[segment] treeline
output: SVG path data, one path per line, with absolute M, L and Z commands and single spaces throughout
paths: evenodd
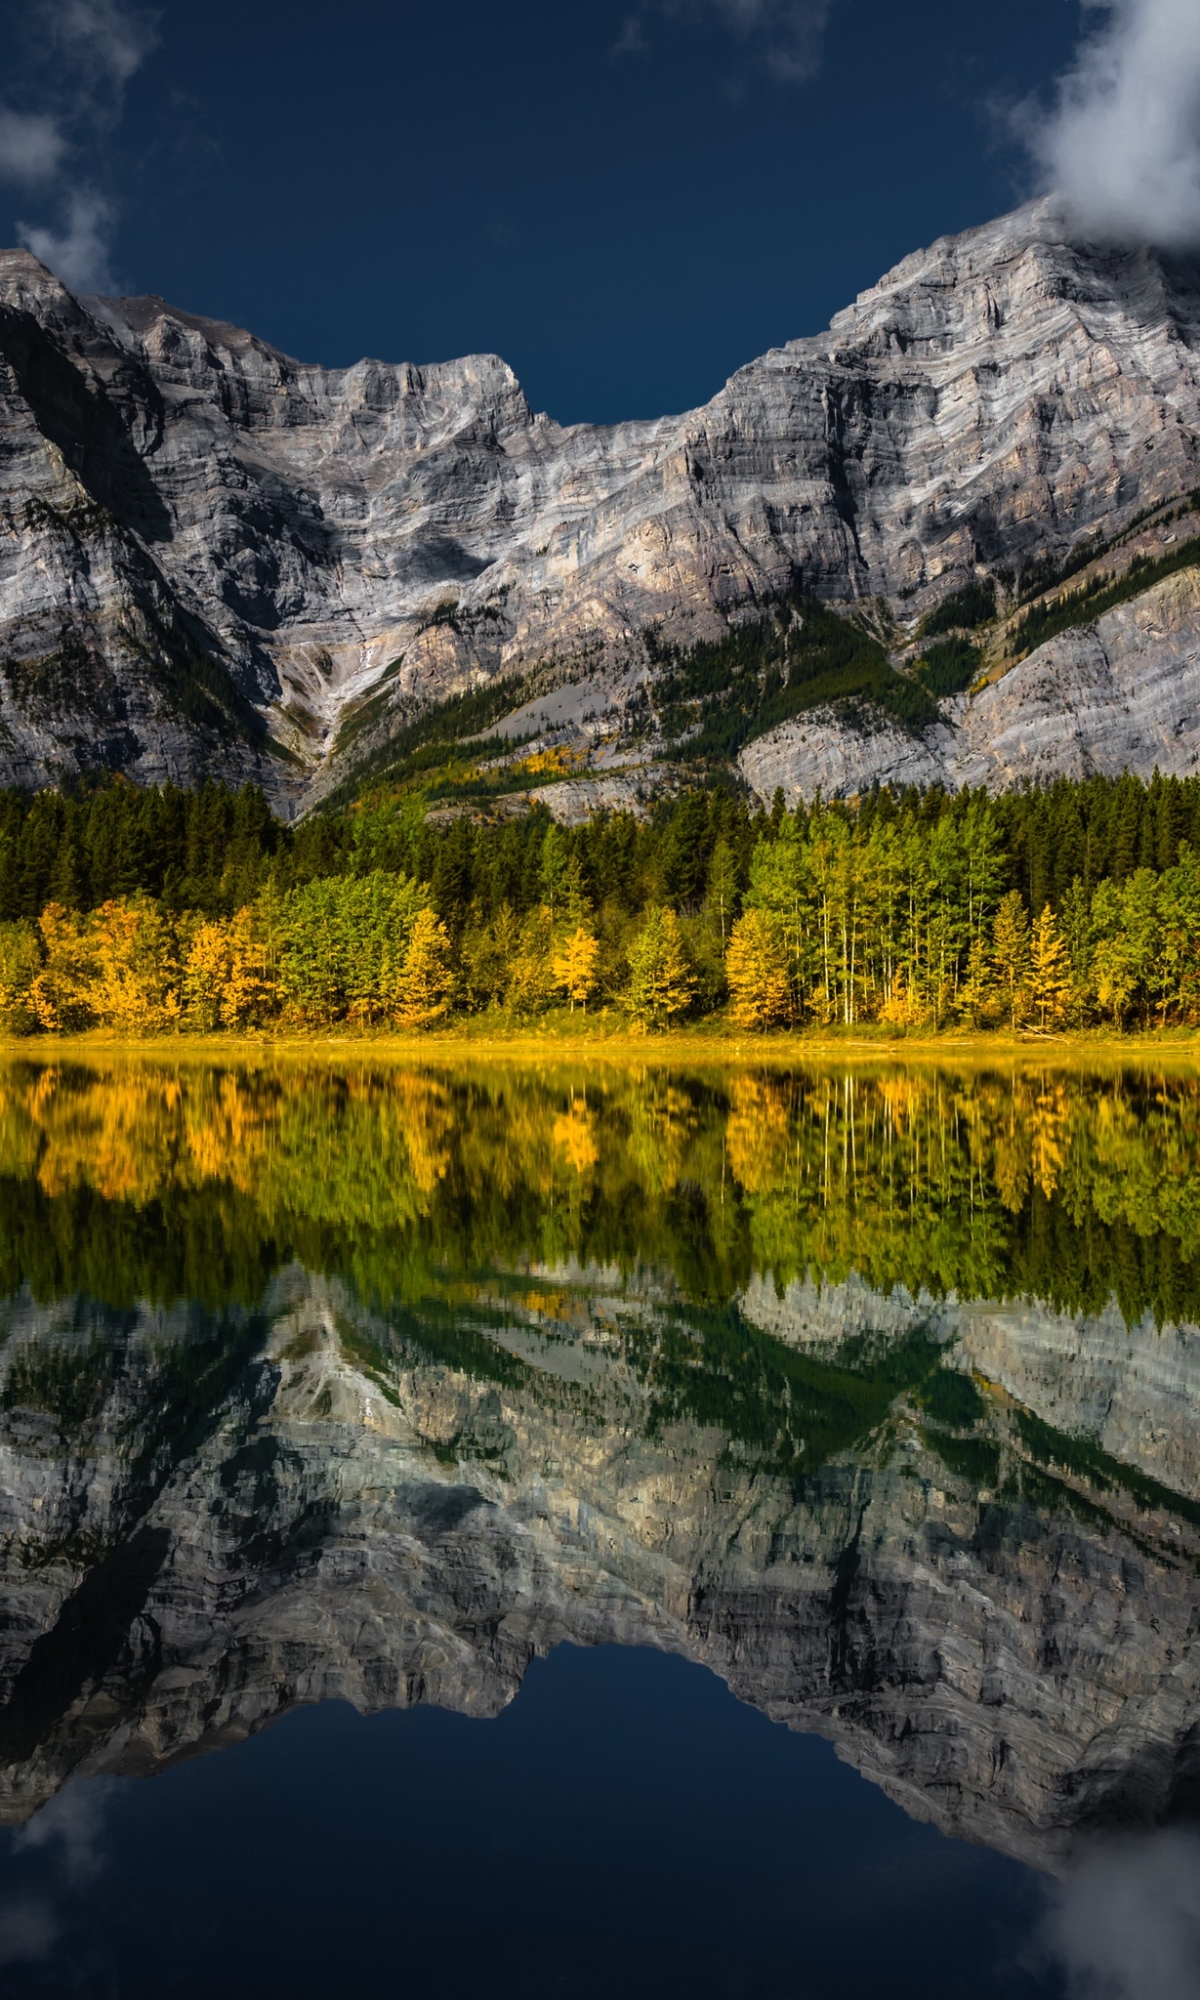
M 648 1028 L 724 1009 L 739 1029 L 803 1025 L 984 1026 L 1149 1025 L 1200 1019 L 1200 781 L 1155 778 L 1147 786 L 1128 776 L 1003 795 L 875 792 L 858 801 L 756 811 L 724 789 L 690 792 L 646 818 L 611 813 L 563 830 L 542 807 L 501 825 L 427 815 L 420 794 L 384 795 L 289 826 L 275 819 L 258 791 L 148 789 L 115 784 L 85 796 L 0 794 L 0 1022 L 8 1033 L 107 1027 L 124 1031 L 350 1025 L 421 1027 L 486 1007 L 525 1017 L 558 1007 L 614 1006 Z

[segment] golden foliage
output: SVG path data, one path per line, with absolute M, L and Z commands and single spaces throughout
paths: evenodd
M 894 974 L 880 1009 L 880 1019 L 890 1025 L 902 1027 L 915 1027 L 930 1019 L 931 1009 L 912 980 L 911 973 L 900 967 Z
M 450 961 L 450 940 L 444 924 L 431 909 L 425 908 L 416 917 L 396 988 L 394 1018 L 399 1026 L 410 1029 L 423 1029 L 434 1025 L 447 1011 L 453 983 Z
M 743 1076 L 735 1079 L 726 1129 L 726 1139 L 731 1169 L 738 1182 L 749 1193 L 761 1193 L 782 1187 L 786 1182 L 789 1142 L 789 1110 L 786 1084 L 771 1079 Z
M 596 988 L 600 946 L 589 926 L 581 924 L 553 953 L 551 964 L 556 984 L 566 991 L 572 1010 L 577 1003 L 585 1007 Z
M 1030 942 L 1029 995 L 1032 1006 L 1037 1014 L 1039 1027 L 1044 1030 L 1060 1023 L 1065 1015 L 1070 986 L 1066 945 L 1060 934 L 1054 913 L 1047 903 L 1034 926 Z
M 730 993 L 732 1018 L 738 1027 L 758 1031 L 780 1026 L 787 1020 L 790 1010 L 788 963 L 781 925 L 770 912 L 756 908 L 747 911 L 734 925 L 725 957 L 725 971 Z
M 596 1164 L 600 1156 L 594 1118 L 584 1098 L 572 1099 L 569 1110 L 555 1119 L 552 1130 L 554 1143 L 563 1150 L 569 1163 L 577 1175 L 582 1175 Z

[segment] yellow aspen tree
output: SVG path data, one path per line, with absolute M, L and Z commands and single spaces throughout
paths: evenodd
M 416 916 L 398 985 L 395 1017 L 399 1026 L 412 1029 L 423 1029 L 431 1026 L 446 1014 L 453 984 L 450 962 L 450 940 L 445 926 L 432 909 L 425 908 Z
M 1033 928 L 1030 950 L 1029 992 L 1032 1005 L 1037 1009 L 1039 1026 L 1044 1031 L 1061 1021 L 1065 1014 L 1070 988 L 1067 946 L 1059 931 L 1057 919 L 1047 903 Z
M 225 925 L 219 921 L 200 922 L 194 933 L 184 963 L 182 986 L 184 1011 L 189 1024 L 203 1032 L 211 1032 L 221 1023 L 230 967 L 230 954 Z
M 992 955 L 998 993 L 1010 1018 L 1010 1024 L 1015 1029 L 1027 1003 L 1027 990 L 1029 970 L 1029 924 L 1021 893 L 1015 890 L 1007 893 L 1001 902 L 993 924 Z
M 600 949 L 598 940 L 586 925 L 580 924 L 576 930 L 562 942 L 552 957 L 552 969 L 556 983 L 565 989 L 572 1012 L 578 1002 L 586 1011 L 586 1004 L 597 986 L 597 967 Z
M 37 1025 L 44 1031 L 70 1031 L 88 1026 L 92 1019 L 90 995 L 94 966 L 81 918 L 53 901 L 44 908 L 37 923 L 46 960 L 30 986 L 30 1002 Z
M 733 1080 L 725 1139 L 731 1171 L 747 1193 L 760 1194 L 783 1188 L 787 1183 L 790 1129 L 786 1088 L 774 1080 L 741 1076 Z
M 94 966 L 89 995 L 91 1007 L 101 1024 L 129 1034 L 155 1025 L 154 997 L 138 949 L 141 912 L 130 902 L 114 899 L 105 902 L 92 916 L 89 927 Z
M 725 971 L 730 993 L 732 1018 L 739 1028 L 761 1031 L 783 1024 L 788 1018 L 790 997 L 786 952 L 778 923 L 767 910 L 750 909 L 735 922 L 725 957 Z
M 569 1163 L 577 1175 L 582 1175 L 595 1165 L 600 1156 L 595 1127 L 595 1120 L 584 1098 L 573 1099 L 568 1113 L 559 1116 L 555 1121 L 552 1131 L 553 1142 L 563 1150 Z
M 252 907 L 243 905 L 225 925 L 227 968 L 219 1009 L 221 1023 L 228 1028 L 242 1028 L 258 1025 L 272 1008 L 277 998 L 277 983 L 270 977 L 267 946 Z
M 879 1019 L 888 1025 L 907 1028 L 917 1026 L 929 1018 L 930 1008 L 913 982 L 911 970 L 901 966 L 896 970 L 889 988 L 880 1006 Z
M 91 917 L 89 927 L 97 972 L 93 1003 L 99 1018 L 123 1032 L 134 1033 L 176 1025 L 179 1018 L 179 969 L 174 931 L 156 902 L 139 894 L 127 899 L 112 899 Z

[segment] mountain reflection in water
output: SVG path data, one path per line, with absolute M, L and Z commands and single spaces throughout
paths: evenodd
M 1087 1898 L 1110 1913 L 1144 1864 L 1119 1843 L 1152 1827 L 1153 1880 L 1183 1883 L 1155 1933 L 1174 1937 L 1176 1992 L 1195 1957 L 1191 1815 L 1200 1799 L 1200 1086 L 1187 1075 L 1014 1069 L 713 1072 L 465 1068 L 407 1072 L 338 1058 L 325 1064 L 13 1063 L 0 1073 L 0 1522 L 0 1817 L 19 1826 L 75 1774 L 144 1774 L 247 1736 L 292 1707 L 338 1698 L 365 1712 L 427 1704 L 485 1718 L 506 1707 L 534 1658 L 563 1643 L 651 1646 L 702 1663 L 771 1719 L 824 1737 L 913 1817 L 1064 1878 L 1046 1949 L 1124 1993 L 1117 1945 L 1101 1963 Z

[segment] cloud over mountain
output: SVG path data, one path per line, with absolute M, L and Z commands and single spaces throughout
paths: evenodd
M 98 183 L 96 151 L 120 117 L 127 85 L 155 44 L 157 34 L 149 17 L 121 0 L 38 0 L 25 23 L 38 52 L 34 69 L 26 83 L 24 104 L 0 104 L 0 179 L 36 191 L 47 205 L 41 216 L 16 221 L 18 238 L 75 290 L 102 290 L 111 284 L 109 253 L 116 208 Z
M 1094 239 L 1152 243 L 1167 248 L 1200 247 L 1200 10 L 1193 0 L 1088 0 L 1098 23 L 1085 39 L 1070 70 L 1060 79 L 1056 103 L 1048 115 L 1025 113 L 1025 132 L 1046 187 L 1062 193 L 1079 228 Z

